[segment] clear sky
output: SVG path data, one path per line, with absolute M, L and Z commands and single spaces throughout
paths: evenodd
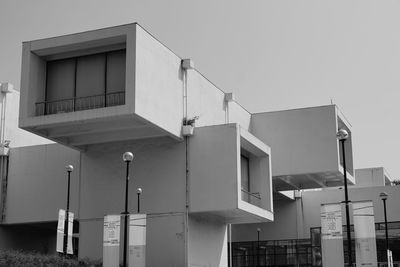
M 19 88 L 20 81 L 21 41 L 54 36 L 128 23 L 137 22 L 180 56 L 192 58 L 197 69 L 225 92 L 234 92 L 238 101 L 251 112 L 267 111 L 330 104 L 333 100 L 352 124 L 353 138 L 354 163 L 356 168 L 384 166 L 393 177 L 400 180 L 400 0 L 332 0 L 328 1 L 316 0 L 247 0 L 131 0 L 127 1 L 117 0 L 34 0 L 0 0 L 0 82 L 9 81 Z

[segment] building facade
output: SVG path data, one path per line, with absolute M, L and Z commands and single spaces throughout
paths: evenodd
M 66 173 L 63 166 L 71 164 L 75 167 L 71 177 L 71 211 L 75 213 L 78 256 L 101 260 L 103 245 L 103 215 L 120 213 L 124 206 L 125 164 L 122 160 L 122 154 L 130 150 L 134 155 L 129 186 L 129 212 L 137 212 L 136 188 L 142 188 L 141 212 L 147 214 L 146 262 L 148 266 L 190 266 L 197 265 L 228 266 L 228 224 L 273 221 L 271 162 L 270 147 L 250 132 L 251 115 L 226 94 L 217 88 L 194 69 L 192 61 L 181 59 L 137 24 L 121 26 L 23 43 L 20 127 L 59 143 L 25 149 L 17 149 L 11 154 L 7 206 L 3 228 L 39 228 L 54 231 L 42 239 L 44 252 L 55 246 L 55 227 L 58 209 L 65 207 Z M 32 239 L 31 247 L 38 247 L 36 240 Z M 23 161 L 28 168 L 17 168 Z M 23 193 L 20 188 L 22 184 L 28 185 Z M 27 175 L 33 178 L 26 182 Z
M 298 212 L 308 205 L 312 211 L 317 202 L 307 199 L 308 189 L 337 187 L 343 185 L 342 149 L 336 137 L 337 129 L 345 129 L 350 133 L 345 145 L 348 184 L 355 184 L 353 161 L 351 126 L 335 105 L 251 114 L 236 101 L 232 93 L 223 92 L 196 70 L 193 61 L 181 58 L 161 43 L 137 23 L 27 42 L 23 42 L 19 124 L 21 128 L 55 142 L 50 144 L 11 149 L 9 167 L 4 175 L 7 179 L 7 190 L 2 192 L 3 220 L 0 229 L 0 247 L 32 249 L 55 254 L 56 233 L 58 210 L 66 206 L 67 174 L 63 167 L 72 163 L 70 211 L 75 214 L 74 238 L 75 252 L 79 257 L 102 259 L 103 239 L 103 219 L 106 214 L 120 214 L 124 207 L 125 169 L 121 154 L 130 150 L 134 155 L 129 184 L 129 212 L 137 212 L 136 188 L 142 188 L 140 211 L 147 215 L 146 265 L 154 266 L 236 266 L 238 242 L 254 242 L 254 226 L 264 241 L 290 239 L 297 244 L 310 239 L 310 228 L 319 227 L 315 216 Z M 332 197 L 338 198 L 336 189 L 332 191 Z M 301 198 L 293 190 L 304 192 Z

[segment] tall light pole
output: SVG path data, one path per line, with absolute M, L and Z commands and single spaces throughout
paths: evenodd
M 124 217 L 124 236 L 123 257 L 123 267 L 127 267 L 127 238 L 128 232 L 127 234 L 128 226 L 128 214 L 129 216 L 128 207 L 128 199 L 129 171 L 129 165 L 131 161 L 132 163 L 133 158 L 133 154 L 130 152 L 125 152 L 123 155 L 123 160 L 126 164 L 126 171 L 125 200 L 125 209 L 123 213 L 122 213 Z
M 348 260 L 349 264 L 348 266 L 352 267 L 352 248 L 351 233 L 350 218 L 349 209 L 349 205 L 350 201 L 348 199 L 347 175 L 347 173 L 345 155 L 345 142 L 348 138 L 349 136 L 348 132 L 344 129 L 339 129 L 336 135 L 338 139 L 341 144 L 342 151 L 343 167 L 344 176 L 345 196 L 346 220 L 348 248 Z
M 137 205 L 138 215 L 140 212 L 140 196 L 142 192 L 142 188 L 137 188 Z
M 65 229 L 64 234 L 64 242 L 63 250 L 65 257 L 67 254 L 68 241 L 69 215 L 69 210 L 70 192 L 70 178 L 71 172 L 74 170 L 73 165 L 68 165 L 65 167 L 68 174 L 67 196 L 67 203 L 65 216 L 64 229 Z
M 257 266 L 261 265 L 260 264 L 259 256 L 260 256 L 259 250 L 260 248 L 259 241 L 260 243 L 260 235 L 261 229 L 259 228 L 257 228 Z
M 380 194 L 380 198 L 382 199 L 384 207 L 384 214 L 385 226 L 385 230 L 386 248 L 387 253 L 388 255 L 389 245 L 388 233 L 387 216 L 386 205 L 386 201 L 388 197 L 388 194 L 385 192 L 381 192 Z M 389 257 L 387 257 L 388 265 L 389 267 Z

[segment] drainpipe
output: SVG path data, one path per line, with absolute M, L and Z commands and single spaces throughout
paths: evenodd
M 0 179 L 1 183 L 0 185 L 1 189 L 0 194 L 1 194 L 0 205 L 1 213 L 0 218 L 0 222 L 3 222 L 5 218 L 6 204 L 7 189 L 8 177 L 8 169 L 9 157 L 8 159 L 9 145 L 10 141 L 5 140 L 5 130 L 6 108 L 6 97 L 7 93 L 11 93 L 12 88 L 13 90 L 13 85 L 9 83 L 0 83 L 1 106 L 0 137 Z
M 188 101 L 187 96 L 187 73 L 189 69 L 194 69 L 194 62 L 190 59 L 183 59 L 181 62 L 181 66 L 183 73 L 183 114 L 184 116 L 182 130 L 182 135 L 184 136 L 185 148 L 185 168 L 186 198 L 185 212 L 184 223 L 185 227 L 184 231 L 185 231 L 184 235 L 185 249 L 185 266 L 189 266 L 189 260 L 188 256 L 189 246 L 188 242 L 189 236 L 189 209 L 190 205 L 189 201 L 190 193 L 190 187 L 189 180 L 190 176 L 189 163 L 189 148 L 188 137 L 193 135 L 194 119 L 189 123 L 188 116 L 188 109 L 187 105 Z

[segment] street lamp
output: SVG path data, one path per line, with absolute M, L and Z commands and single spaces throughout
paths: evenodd
M 133 154 L 130 152 L 125 152 L 123 155 L 123 161 L 126 162 L 126 172 L 125 201 L 125 210 L 122 214 L 124 215 L 124 238 L 123 257 L 123 267 L 127 267 L 127 239 L 128 219 L 128 214 L 129 216 L 128 207 L 128 192 L 129 172 L 129 165 L 130 163 L 133 159 Z
M 260 248 L 259 241 L 260 243 L 260 235 L 261 229 L 259 228 L 257 228 L 257 266 L 261 265 L 260 264 L 259 256 L 260 256 L 259 250 Z
M 381 192 L 380 195 L 379 195 L 383 202 L 384 207 L 384 211 L 385 229 L 386 246 L 386 250 L 388 254 L 389 248 L 388 229 L 387 220 L 386 203 L 387 197 L 388 199 L 388 194 L 385 192 Z M 388 267 L 389 265 L 389 256 L 388 258 Z
M 142 188 L 137 188 L 137 205 L 138 215 L 140 212 L 140 196 L 142 192 Z
M 352 251 L 351 232 L 350 224 L 349 205 L 350 201 L 348 199 L 347 175 L 346 165 L 345 154 L 345 146 L 344 144 L 346 140 L 347 140 L 349 136 L 348 132 L 344 129 L 339 129 L 336 135 L 341 144 L 342 151 L 343 169 L 344 175 L 345 197 L 346 219 L 347 234 L 348 248 L 348 260 L 349 264 L 348 266 L 352 267 Z
M 68 174 L 67 196 L 67 204 L 65 216 L 64 229 L 65 229 L 64 234 L 64 242 L 63 251 L 66 257 L 67 253 L 68 240 L 69 216 L 69 209 L 70 191 L 70 177 L 71 173 L 73 170 L 74 169 L 72 165 L 68 165 L 65 167 Z

